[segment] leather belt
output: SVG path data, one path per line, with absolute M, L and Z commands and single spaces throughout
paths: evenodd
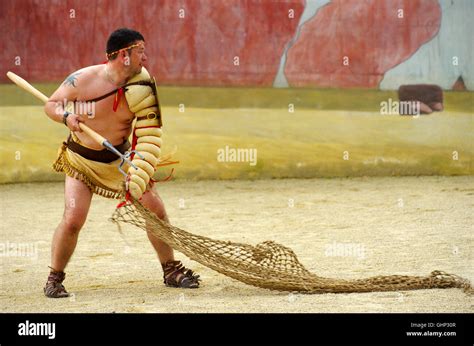
M 67 148 L 83 157 L 83 158 L 94 161 L 104 163 L 110 163 L 120 158 L 115 154 L 106 149 L 100 150 L 94 150 L 83 146 L 73 141 L 71 134 L 64 144 L 68 147 Z M 113 146 L 121 153 L 125 153 L 131 146 L 127 139 L 123 143 L 117 146 Z

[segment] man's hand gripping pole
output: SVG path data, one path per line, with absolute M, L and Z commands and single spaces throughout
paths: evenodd
M 84 124 L 79 122 L 79 128 L 93 139 L 99 144 L 115 154 L 120 157 L 121 161 L 118 168 L 121 173 L 126 177 L 127 173 L 121 167 L 126 163 L 127 163 L 136 169 L 138 168 L 132 163 L 130 158 L 133 154 L 137 154 L 140 158 L 145 159 L 142 155 L 134 150 L 127 152 L 124 154 L 120 153 L 108 140 Z M 39 99 L 44 103 L 48 102 L 48 97 L 35 88 L 29 83 L 25 80 L 12 72 L 7 72 L 7 77 L 11 80 L 18 86 L 30 93 Z

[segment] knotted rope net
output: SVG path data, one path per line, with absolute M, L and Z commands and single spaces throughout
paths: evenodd
M 139 202 L 131 200 L 126 204 L 116 209 L 111 219 L 120 228 L 121 223 L 134 225 L 141 229 L 151 233 L 179 252 L 213 270 L 247 284 L 272 290 L 287 291 L 293 291 L 305 293 L 342 293 L 407 290 L 442 288 L 459 288 L 470 294 L 474 293 L 473 288 L 468 280 L 456 275 L 434 270 L 429 276 L 414 276 L 398 275 L 376 276 L 367 278 L 352 280 L 329 278 L 322 277 L 308 271 L 299 261 L 296 255 L 291 249 L 272 241 L 265 241 L 255 246 L 247 244 L 235 242 L 216 240 L 203 236 L 193 234 L 172 225 L 160 219 L 153 213 L 144 208 Z

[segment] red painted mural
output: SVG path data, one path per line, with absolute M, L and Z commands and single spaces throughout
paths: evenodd
M 369 0 L 335 0 L 325 6 L 308 22 L 303 26 L 299 39 L 289 51 L 285 71 L 288 82 L 292 86 L 345 87 L 361 87 L 374 88 L 378 86 L 385 72 L 407 59 L 423 44 L 435 36 L 439 30 L 441 18 L 441 9 L 437 1 L 427 0 L 395 0 L 391 1 Z
M 130 27 L 141 32 L 146 39 L 149 68 L 161 84 L 192 85 L 271 85 L 277 72 L 281 56 L 287 43 L 293 36 L 304 8 L 304 0 L 277 1 L 233 0 L 144 0 L 138 1 L 114 0 L 42 0 L 1 0 L 0 5 L 0 28 L 3 48 L 0 52 L 0 80 L 6 81 L 5 73 L 10 70 L 32 81 L 48 81 L 61 80 L 71 72 L 85 66 L 104 62 L 106 40 L 110 32 L 120 27 Z M 294 15 L 292 19 L 288 16 L 290 9 Z M 16 65 L 19 56 L 21 64 Z
M 306 5 L 305 0 L 137 0 L 1 0 L 0 5 L 0 30 L 2 34 L 2 48 L 0 52 L 0 81 L 7 81 L 5 74 L 9 69 L 33 82 L 61 80 L 70 73 L 82 67 L 105 61 L 105 44 L 109 33 L 120 27 L 131 27 L 141 32 L 146 40 L 149 70 L 156 76 L 160 84 L 177 85 L 250 86 L 272 86 L 288 43 L 297 36 L 299 22 Z M 303 24 L 297 39 L 288 51 L 284 72 L 290 86 L 305 87 L 377 87 L 386 71 L 407 59 L 423 44 L 435 36 L 440 26 L 441 10 L 437 0 L 334 0 L 318 10 L 315 15 Z M 403 18 L 399 18 L 399 9 L 403 9 Z

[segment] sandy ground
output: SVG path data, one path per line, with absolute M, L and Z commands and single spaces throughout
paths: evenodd
M 473 232 L 474 180 L 470 176 L 459 177 L 432 177 L 287 180 L 170 182 L 158 186 L 173 224 L 186 230 L 213 238 L 247 242 L 253 244 L 266 240 L 274 240 L 292 248 L 307 268 L 324 277 L 357 278 L 386 274 L 425 275 L 436 269 L 458 274 L 474 281 Z M 408 312 L 474 312 L 472 298 L 458 289 L 348 294 L 327 294 L 305 295 L 294 293 L 276 292 L 249 286 L 212 271 L 178 254 L 178 258 L 200 273 L 204 281 L 199 290 L 183 290 L 164 287 L 161 280 L 161 268 L 143 231 L 127 225 L 123 238 L 108 220 L 117 202 L 99 197 L 94 198 L 88 221 L 81 232 L 77 249 L 67 270 L 66 288 L 74 295 L 70 298 L 53 300 L 44 297 L 42 291 L 48 271 L 52 232 L 61 218 L 63 185 L 59 183 L 0 185 L 1 202 L 0 273 L 1 283 L 0 312 Z M 332 251 L 344 246 L 345 252 Z

